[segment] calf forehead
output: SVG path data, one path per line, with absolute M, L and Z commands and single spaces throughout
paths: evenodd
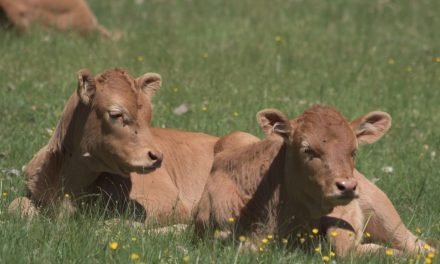
M 97 95 L 96 102 L 102 106 L 108 108 L 114 106 L 122 107 L 132 114 L 135 114 L 142 105 L 145 99 L 140 92 L 134 79 L 131 75 L 122 70 L 116 69 L 114 70 L 110 70 L 104 73 L 97 77 L 98 91 Z
M 299 120 L 300 126 L 298 127 L 298 131 L 302 138 L 312 144 L 322 146 L 326 148 L 336 147 L 341 148 L 345 146 L 350 147 L 356 144 L 356 139 L 354 133 L 346 119 L 338 112 L 335 109 L 328 107 L 315 106 L 303 113 Z

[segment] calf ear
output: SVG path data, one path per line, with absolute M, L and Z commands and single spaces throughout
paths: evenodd
M 96 89 L 95 81 L 93 77 L 88 69 L 82 69 L 78 71 L 77 76 L 78 82 L 77 93 L 80 98 L 80 99 L 84 104 L 89 105 L 91 102 L 94 96 Z
M 145 74 L 137 78 L 136 81 L 141 89 L 145 93 L 149 96 L 153 96 L 157 90 L 159 90 L 161 86 L 161 77 L 159 74 L 155 73 L 145 73 Z
M 351 126 L 356 135 L 359 144 L 370 144 L 378 140 L 390 129 L 391 125 L 391 116 L 387 113 L 378 111 L 374 111 L 362 116 L 351 122 Z
M 285 114 L 280 111 L 276 109 L 265 109 L 258 112 L 256 116 L 258 122 L 264 133 L 268 136 L 274 133 L 280 135 L 284 137 L 288 137 L 292 130 L 290 123 L 288 119 Z

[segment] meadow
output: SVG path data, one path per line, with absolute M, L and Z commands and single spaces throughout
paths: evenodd
M 239 251 L 237 245 L 222 245 L 215 240 L 199 241 L 189 231 L 178 234 L 154 235 L 125 225 L 105 226 L 105 213 L 97 205 L 68 219 L 58 220 L 42 216 L 29 221 L 7 213 L 7 206 L 16 197 L 24 194 L 25 176 L 21 169 L 42 146 L 46 144 L 67 99 L 76 90 L 76 71 L 87 67 L 95 74 L 114 67 L 126 68 L 135 76 L 151 71 L 161 73 L 163 80 L 162 88 L 155 96 L 153 126 L 199 131 L 220 136 L 231 131 L 240 130 L 262 135 L 255 119 L 256 112 L 264 108 L 278 108 L 293 118 L 310 106 L 317 103 L 334 106 L 350 120 L 373 110 L 387 111 L 393 118 L 393 125 L 389 133 L 376 144 L 361 147 L 356 163 L 358 169 L 388 194 L 408 228 L 423 238 L 440 240 L 440 14 L 440 1 L 424 0 L 404 0 L 400 1 L 378 0 L 365 1 L 279 0 L 270 1 L 258 0 L 226 1 L 204 0 L 147 0 L 107 1 L 89 0 L 89 4 L 100 22 L 110 29 L 123 32 L 122 39 L 115 41 L 92 35 L 84 37 L 72 32 L 64 33 L 45 29 L 37 26 L 25 34 L 0 27 L 0 263 L 302 263 L 320 263 L 326 253 L 285 250 L 282 246 L 269 245 L 264 253 L 252 254 Z M 352 257 L 337 263 L 425 263 L 425 259 L 381 255 L 358 258 Z M 189 109 L 185 114 L 177 115 L 173 110 L 183 104 Z

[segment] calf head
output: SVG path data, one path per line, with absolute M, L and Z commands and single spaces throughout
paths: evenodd
M 295 119 L 290 122 L 283 113 L 274 109 L 260 111 L 257 116 L 260 125 L 268 136 L 280 136 L 284 138 L 286 147 L 286 155 L 284 181 L 288 191 L 288 195 L 305 206 L 311 217 L 316 218 L 329 213 L 335 206 L 347 204 L 357 197 L 357 183 L 353 175 L 356 152 L 359 144 L 372 143 L 384 135 L 391 126 L 391 117 L 385 112 L 371 112 L 350 123 L 338 112 L 331 107 L 314 106 Z
M 77 94 L 82 105 L 86 110 L 84 116 L 84 124 L 80 144 L 81 151 L 96 160 L 104 171 L 115 173 L 128 177 L 131 172 L 145 173 L 155 169 L 161 165 L 162 155 L 153 142 L 149 127 L 152 116 L 151 97 L 161 86 L 161 75 L 154 73 L 146 73 L 135 80 L 126 70 L 114 69 L 93 77 L 88 70 L 79 70 L 78 75 L 78 87 Z

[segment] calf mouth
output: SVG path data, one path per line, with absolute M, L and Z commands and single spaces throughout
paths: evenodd
M 334 204 L 338 206 L 341 205 L 346 205 L 348 204 L 355 199 L 359 198 L 359 195 L 356 193 L 351 193 L 345 194 L 345 193 L 343 194 L 339 194 L 331 195 L 330 197 Z
M 121 170 L 125 173 L 123 174 L 129 175 L 130 173 L 145 174 L 150 173 L 154 171 L 158 168 L 161 167 L 153 166 L 128 166 L 125 168 L 121 168 Z

